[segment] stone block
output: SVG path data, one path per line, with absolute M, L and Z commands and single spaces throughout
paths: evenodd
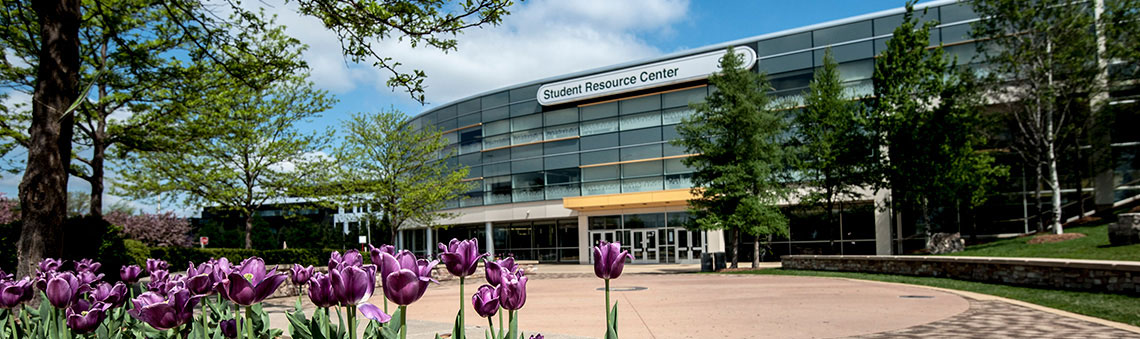
M 1124 245 L 1140 243 L 1140 213 L 1123 213 L 1118 215 L 1118 221 L 1109 225 L 1108 232 L 1110 244 L 1115 246 L 1120 245 Z
M 961 240 L 960 233 L 933 233 L 927 240 L 927 248 L 931 254 L 941 254 L 959 252 L 964 250 L 964 239 Z

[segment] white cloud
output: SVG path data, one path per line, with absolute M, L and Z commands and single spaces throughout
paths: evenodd
M 458 36 L 458 50 L 448 53 L 428 48 L 415 48 L 392 37 L 375 45 L 383 54 L 403 63 L 401 70 L 422 69 L 428 74 L 425 83 L 428 102 L 438 104 L 481 92 L 531 80 L 659 55 L 663 52 L 646 43 L 641 34 L 671 34 L 673 25 L 683 21 L 689 5 L 687 0 L 656 0 L 622 1 L 596 0 L 572 1 L 535 0 L 516 5 L 500 26 L 468 30 Z M 295 2 L 269 9 L 287 29 L 288 33 L 310 46 L 303 56 L 312 68 L 312 79 L 317 86 L 337 94 L 344 94 L 361 86 L 375 90 L 399 101 L 407 100 L 407 95 L 401 92 L 391 93 L 385 82 L 390 75 L 367 64 L 345 64 L 336 35 L 325 29 L 318 20 L 295 13 Z

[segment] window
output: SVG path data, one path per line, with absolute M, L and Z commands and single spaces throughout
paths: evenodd
M 609 166 L 589 167 L 581 169 L 582 181 L 593 181 L 617 179 L 619 176 L 619 165 L 611 165 Z
M 542 172 L 535 172 L 531 173 L 517 174 L 512 175 L 512 182 L 513 188 L 517 188 L 538 187 L 544 185 L 544 176 Z
M 689 117 L 697 113 L 694 109 L 687 107 L 676 108 L 668 109 L 662 112 L 662 124 L 665 125 L 678 124 L 682 122 L 684 118 Z
M 514 173 L 537 171 L 541 170 L 543 167 L 543 159 L 539 158 L 534 158 L 534 159 L 511 161 L 511 172 Z
M 580 140 L 576 139 L 570 139 L 568 140 L 564 140 L 544 143 L 542 146 L 544 147 L 544 154 L 558 154 L 562 153 L 575 152 L 579 150 L 578 144 Z
M 650 161 L 631 163 L 622 164 L 622 177 L 627 178 L 642 177 L 662 174 L 662 161 L 657 160 L 655 161 Z
M 629 114 L 643 112 L 651 110 L 656 110 L 661 108 L 660 95 L 651 95 L 647 96 L 619 101 L 621 115 Z
M 481 154 L 466 154 L 458 157 L 458 164 L 465 166 L 473 166 L 481 164 Z
M 691 172 L 686 174 L 670 175 L 665 176 L 665 189 L 686 189 L 692 187 L 691 180 L 692 176 Z
M 456 119 L 449 119 L 443 121 L 439 123 L 438 124 L 437 128 L 442 131 L 447 131 L 456 129 L 458 127 Z
M 535 145 L 531 145 L 515 147 L 511 148 L 511 159 L 519 159 L 535 157 L 542 155 L 542 144 L 537 144 Z
M 615 162 L 619 162 L 619 151 L 616 149 L 607 150 L 590 152 L 585 152 L 581 153 L 581 164 L 586 165 Z
M 509 96 L 508 92 L 504 91 L 499 93 L 483 96 L 481 99 L 481 105 L 484 109 L 489 108 L 505 105 L 508 103 Z
M 485 136 L 489 136 L 502 134 L 510 132 L 510 120 L 500 120 L 492 122 L 489 123 L 485 123 L 482 128 Z
M 623 116 L 620 119 L 620 130 L 624 131 L 634 129 L 656 126 L 661 125 L 661 117 L 660 112 L 654 112 Z
M 662 140 L 668 141 L 681 139 L 682 137 L 677 129 L 679 125 L 669 125 L 662 127 Z
M 620 137 L 621 146 L 649 143 L 661 141 L 661 127 L 654 127 L 652 128 L 648 128 L 621 132 Z
M 533 113 L 541 112 L 541 106 L 537 102 L 532 100 L 514 104 L 510 105 L 510 116 L 513 117 L 527 115 Z
M 483 174 L 485 177 L 488 176 L 507 175 L 511 173 L 511 163 L 509 162 L 496 163 L 498 164 L 484 165 L 483 168 Z
M 694 170 L 683 163 L 684 158 L 676 158 L 674 159 L 668 159 L 664 160 L 664 168 L 666 174 L 687 173 L 691 172 Z
M 461 127 L 473 125 L 479 123 L 481 120 L 481 115 L 477 113 L 473 114 L 462 115 L 458 117 L 457 122 L 458 126 Z
M 576 136 L 578 135 L 578 124 L 566 124 L 561 126 L 546 127 L 544 130 L 544 140 L 548 140 L 564 138 Z
M 543 158 L 544 164 L 544 169 L 553 169 L 562 168 L 575 167 L 579 166 L 579 154 L 569 154 L 565 155 L 548 157 Z
M 511 177 L 507 176 L 502 176 L 498 177 L 484 178 L 484 191 L 494 193 L 509 193 L 511 189 Z
M 872 23 L 868 20 L 827 28 L 825 28 L 814 31 L 814 46 L 825 46 L 870 37 L 872 36 Z
M 862 60 L 844 63 L 838 65 L 839 74 L 841 81 L 845 82 L 871 79 L 874 71 L 874 59 L 865 59 Z
M 544 192 L 543 188 L 539 187 L 531 187 L 533 188 L 515 189 L 512 193 L 512 201 L 517 202 L 538 201 L 544 199 Z
M 664 108 L 679 107 L 686 107 L 691 103 L 696 103 L 703 102 L 707 94 L 707 87 L 700 87 L 662 94 L 662 103 Z
M 482 152 L 482 163 L 487 164 L 503 161 L 509 160 L 510 154 L 511 149 L 501 149 L 497 150 Z
M 797 34 L 765 40 L 758 43 L 758 55 L 763 56 L 771 55 L 810 48 L 812 45 L 812 39 L 811 32 L 805 32 Z
M 621 186 L 618 180 L 612 180 L 614 181 L 609 181 L 585 183 L 582 184 L 582 195 L 586 196 L 587 195 L 612 194 L 621 193 Z
M 547 125 L 554 125 L 572 123 L 578 122 L 578 107 L 563 109 L 544 113 L 544 117 Z
M 971 33 L 971 24 L 961 24 L 959 25 L 951 26 L 942 28 L 942 42 L 946 44 L 968 40 L 972 38 Z
M 659 176 L 654 177 L 631 179 L 623 179 L 621 182 L 621 189 L 623 193 L 626 193 L 663 190 L 663 178 Z
M 812 52 L 809 51 L 760 60 L 759 67 L 761 70 L 771 74 L 800 69 L 809 68 L 813 67 L 812 60 Z
M 480 99 L 476 98 L 462 102 L 457 105 L 457 111 L 459 115 L 471 113 L 479 111 L 481 108 Z
M 618 119 L 613 119 L 595 120 L 581 123 L 581 127 L 580 132 L 582 136 L 618 131 L 619 127 Z
M 575 183 L 579 182 L 581 177 L 580 174 L 581 170 L 577 168 L 569 168 L 565 169 L 551 170 L 546 171 L 546 182 L 551 185 L 558 184 Z
M 458 131 L 459 135 L 459 141 L 465 143 L 470 142 L 477 141 L 481 140 L 482 136 L 482 129 L 477 127 L 475 128 L 470 128 Z
M 661 144 L 655 144 L 653 145 L 649 145 L 624 148 L 620 150 L 620 155 L 621 161 L 626 161 L 661 157 Z
M 542 115 L 540 114 L 527 115 L 529 116 L 518 117 L 510 119 L 511 131 L 513 132 L 532 129 L 539 128 L 542 126 Z
M 454 104 L 437 110 L 438 118 L 440 121 L 444 121 L 453 118 L 457 117 L 457 108 Z
M 559 199 L 565 197 L 569 197 L 580 196 L 580 191 L 579 186 L 576 182 L 575 184 L 551 185 L 545 186 L 544 190 L 545 190 L 546 199 Z
M 498 107 L 500 108 L 485 109 L 482 113 L 482 121 L 486 122 L 499 120 L 504 119 L 509 117 L 509 109 L 506 107 Z
M 500 135 L 483 138 L 483 149 L 489 149 L 506 146 L 510 145 L 510 136 L 511 135 L 507 134 Z
M 623 225 L 625 229 L 642 228 L 656 228 L 665 227 L 665 217 L 664 213 L 649 213 L 647 214 L 632 214 L 624 215 L 624 221 Z
M 862 42 L 831 47 L 832 54 L 837 62 L 841 63 L 855 60 L 872 58 L 874 52 L 871 40 Z M 818 49 L 813 51 L 815 56 L 815 66 L 822 66 L 824 54 L 826 49 Z
M 607 134 L 603 134 L 579 138 L 581 150 L 589 150 L 603 148 L 614 147 L 619 145 L 619 137 L 618 133 L 611 133 Z
M 581 120 L 584 121 L 617 116 L 618 110 L 618 105 L 615 101 L 610 103 L 600 104 L 580 107 Z
M 533 85 L 531 86 L 510 90 L 509 95 L 511 102 L 517 102 L 527 100 L 535 100 L 538 88 L 542 85 Z
M 511 144 L 516 145 L 533 142 L 541 141 L 543 136 L 542 129 L 534 129 L 534 130 L 515 132 L 511 134 Z
M 616 215 L 614 216 L 594 216 L 588 217 L 588 227 L 590 230 L 601 229 L 617 229 L 621 228 L 621 215 Z
M 941 17 L 941 22 L 947 24 L 953 23 L 966 20 L 974 19 L 978 17 L 969 3 L 954 3 L 956 4 L 945 5 L 940 7 Z

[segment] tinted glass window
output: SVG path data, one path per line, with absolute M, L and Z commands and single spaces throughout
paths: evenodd
M 587 165 L 604 163 L 617 162 L 619 161 L 619 150 L 615 149 L 607 150 L 591 152 L 585 152 L 581 153 L 581 161 L 582 165 Z
M 873 55 L 873 41 L 866 41 L 864 42 L 831 47 L 831 51 L 836 61 L 840 63 L 861 59 L 870 59 Z M 812 51 L 815 55 L 815 62 L 817 66 L 821 66 L 823 63 L 823 59 L 826 49 Z
M 664 161 L 666 174 L 685 173 L 692 172 L 692 169 L 688 167 L 683 164 L 683 158 L 678 158 L 674 159 L 668 159 Z
M 565 138 L 569 137 L 578 136 L 578 124 L 566 124 L 566 125 L 547 127 L 544 130 L 544 140 L 549 140 Z
M 653 177 L 631 179 L 625 179 L 621 180 L 621 189 L 623 193 L 642 192 L 648 191 L 663 190 L 663 177 L 657 176 Z
M 511 164 L 511 172 L 514 173 L 527 172 L 538 171 L 542 170 L 543 162 L 541 158 L 533 158 L 535 159 L 512 161 Z
M 507 120 L 494 121 L 496 122 L 485 123 L 482 128 L 485 135 L 489 136 L 496 135 L 510 132 L 510 122 L 511 121 Z
M 542 155 L 542 146 L 544 145 L 538 144 L 533 145 L 529 145 L 516 147 L 511 148 L 512 159 L 518 159 L 534 157 Z
M 707 87 L 700 87 L 696 88 L 679 91 L 662 94 L 662 99 L 663 107 L 667 108 L 672 107 L 688 106 L 691 103 L 704 102 L 707 92 Z
M 639 146 L 624 148 L 620 149 L 621 161 L 644 159 L 661 157 L 661 144 L 655 144 L 651 145 Z
M 588 195 L 611 194 L 621 193 L 621 188 L 620 181 L 614 180 L 610 181 L 605 181 L 585 183 L 582 184 L 582 195 Z
M 481 107 L 480 99 L 474 99 L 462 102 L 457 105 L 457 112 L 461 115 L 465 114 L 480 111 Z
M 574 152 L 578 151 L 578 139 L 571 139 L 565 140 L 552 142 L 548 142 L 543 144 L 544 150 L 544 154 L 557 154 L 561 153 Z
M 589 167 L 581 169 L 582 180 L 586 181 L 607 180 L 617 179 L 619 176 L 619 165 L 611 165 L 609 166 Z
M 580 146 L 581 150 L 588 150 L 619 146 L 619 137 L 617 133 L 610 133 L 608 134 L 604 134 L 584 137 L 580 138 Z
M 570 108 L 554 111 L 544 113 L 546 125 L 554 125 L 578 122 L 578 108 L 574 107 L 575 108 Z
M 508 118 L 509 114 L 509 109 L 506 107 L 497 108 L 487 109 L 482 112 L 482 121 L 486 123 L 487 122 Z
M 812 47 L 811 32 L 804 32 L 798 34 L 761 41 L 758 44 L 758 55 L 763 56 L 805 49 Z
M 462 115 L 458 117 L 457 122 L 460 127 L 473 125 L 481 122 L 481 115 L 477 113 L 473 114 Z
M 473 142 L 481 140 L 482 136 L 482 128 L 467 128 L 459 131 L 459 141 L 463 143 Z
M 553 169 L 575 167 L 579 166 L 579 158 L 578 154 L 567 154 L 569 155 L 564 155 L 547 157 L 543 158 L 544 162 L 544 169 L 548 170 Z
M 481 98 L 481 106 L 485 109 L 505 105 L 508 103 L 509 96 L 508 92 L 501 92 L 494 94 L 488 95 Z
M 510 94 L 509 94 L 511 102 L 517 102 L 527 100 L 535 100 L 536 96 L 537 90 L 542 85 L 534 85 L 526 87 L 510 90 Z
M 814 42 L 815 46 L 824 46 L 854 40 L 871 37 L 872 33 L 872 26 L 871 21 L 863 21 L 827 28 L 821 29 L 814 31 Z
M 630 145 L 647 143 L 661 141 L 661 127 L 653 127 L 655 128 L 650 128 L 635 130 L 621 132 L 621 145 Z
M 653 175 L 662 175 L 662 161 L 646 161 L 644 162 L 639 162 L 622 164 L 622 177 L 624 178 L 641 177 Z
M 580 114 L 583 121 L 617 116 L 618 110 L 618 104 L 614 101 L 609 103 L 580 107 Z
M 484 165 L 483 170 L 483 175 L 488 176 L 505 175 L 510 174 L 511 170 L 511 162 L 503 162 L 501 163 L 488 165 Z
M 512 175 L 513 187 L 516 188 L 520 188 L 540 186 L 544 184 L 544 178 L 543 173 L 539 172 L 530 173 L 518 174 Z
M 648 96 L 620 101 L 620 114 L 626 114 L 637 113 L 652 110 L 661 109 L 660 95 L 651 95 Z
M 457 107 L 454 105 L 449 105 L 451 106 L 444 107 L 437 111 L 438 116 L 438 120 L 442 121 L 456 117 L 457 113 Z
M 576 183 L 580 181 L 580 169 L 576 168 L 568 168 L 566 169 L 550 170 L 546 171 L 547 183 L 548 184 Z
M 618 119 L 614 118 L 612 119 L 594 120 L 581 123 L 580 133 L 584 136 L 589 135 L 618 131 L 619 127 L 619 123 Z
M 518 103 L 510 105 L 510 116 L 515 117 L 529 114 L 539 112 L 541 111 L 541 105 L 539 105 L 537 101 L 527 101 L 525 102 Z
M 771 74 L 800 69 L 813 67 L 812 60 L 812 51 L 793 54 L 760 60 L 759 67 L 761 70 Z
M 485 152 L 481 152 L 482 156 L 482 163 L 486 164 L 509 160 L 510 153 L 510 149 L 501 149 L 497 150 L 489 151 Z
M 534 114 L 527 116 L 512 118 L 511 121 L 511 131 L 519 131 L 532 129 L 542 127 L 542 114 Z
M 657 228 L 665 226 L 665 217 L 664 213 L 652 213 L 650 214 L 629 214 L 624 216 L 624 228 Z
M 661 114 L 657 111 L 652 112 L 635 114 L 631 115 L 627 115 L 620 118 L 619 127 L 620 130 L 629 130 L 661 125 Z
M 949 5 L 941 6 L 940 10 L 941 14 L 941 22 L 947 24 L 965 20 L 968 20 L 977 18 L 977 14 L 973 10 L 969 3 L 964 2 L 962 3 L 957 3 Z

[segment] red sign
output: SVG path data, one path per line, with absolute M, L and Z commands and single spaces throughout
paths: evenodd
M 200 237 L 200 244 L 203 245 L 203 246 L 208 244 L 209 239 L 210 238 L 202 236 L 204 237 Z

